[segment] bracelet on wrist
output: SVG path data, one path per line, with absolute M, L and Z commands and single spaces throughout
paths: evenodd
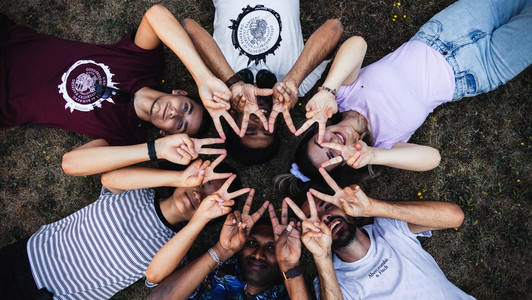
M 158 159 L 157 156 L 154 143 L 155 143 L 154 140 L 148 140 L 147 142 L 148 154 L 151 161 L 157 160 Z
M 322 86 L 318 88 L 318 91 L 325 90 L 331 93 L 335 98 L 337 97 L 337 93 L 336 89 L 332 89 L 325 86 Z
M 219 266 L 223 263 L 220 259 L 218 255 L 214 249 L 213 248 L 209 248 L 211 249 L 208 249 L 208 252 L 211 257 Z
M 242 80 L 239 74 L 238 75 L 237 73 L 232 76 L 226 81 L 225 82 L 226 86 L 229 88 L 237 82 Z

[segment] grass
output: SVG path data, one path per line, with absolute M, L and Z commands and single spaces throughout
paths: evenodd
M 410 141 L 433 146 L 442 152 L 442 164 L 433 171 L 421 173 L 387 169 L 382 176 L 362 186 L 367 194 L 379 199 L 402 200 L 428 199 L 457 202 L 467 214 L 462 227 L 434 233 L 434 237 L 423 241 L 424 248 L 434 257 L 450 281 L 479 299 L 525 299 L 531 291 L 531 257 L 529 247 L 531 235 L 531 205 L 532 87 L 532 70 L 528 68 L 509 83 L 488 94 L 444 105 L 435 110 Z M 71 177 L 61 171 L 61 158 L 64 153 L 88 141 L 87 137 L 37 125 L 27 125 L 0 131 L 0 247 L 34 233 L 41 225 L 58 220 L 83 207 L 97 198 L 100 190 L 99 176 Z M 376 61 L 408 40 L 425 21 L 454 1 L 400 1 L 363 1 L 318 0 L 301 2 L 301 20 L 304 33 L 307 37 L 328 18 L 341 18 L 345 28 L 344 39 L 352 35 L 362 35 L 369 44 L 365 64 Z M 0 2 L 0 10 L 15 21 L 40 31 L 65 38 L 94 43 L 113 43 L 138 25 L 145 10 L 155 3 L 151 1 L 53 0 L 15 0 Z M 248 169 L 229 159 L 238 169 L 244 185 L 257 188 L 256 204 L 269 199 L 279 204 L 281 196 L 272 189 L 269 179 L 278 173 L 286 171 L 286 153 L 295 139 L 285 128 L 281 128 L 283 145 L 278 156 L 269 163 Z M 211 31 L 214 9 L 211 1 L 161 1 L 179 18 L 193 18 Z M 173 54 L 168 53 L 168 66 L 163 87 L 168 90 L 178 88 L 194 91 L 195 87 L 191 77 Z M 215 223 L 203 232 L 191 253 L 196 254 L 211 246 L 216 240 L 220 223 Z M 149 291 L 141 282 L 116 295 L 115 299 L 143 299 Z M 297 106 L 293 113 L 294 118 L 301 120 L 305 99 L 302 106 Z M 312 270 L 306 276 L 310 280 L 316 272 Z M 305 254 L 306 265 L 314 265 Z

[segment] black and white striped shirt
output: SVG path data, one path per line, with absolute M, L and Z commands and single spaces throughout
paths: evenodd
M 103 187 L 100 197 L 95 202 L 57 222 L 43 226 L 29 239 L 27 247 L 32 274 L 39 289 L 44 287 L 53 293 L 56 299 L 106 299 L 142 278 L 148 265 L 155 254 L 175 233 L 164 225 L 158 215 L 154 206 L 154 189 L 129 190 L 119 194 L 114 194 Z

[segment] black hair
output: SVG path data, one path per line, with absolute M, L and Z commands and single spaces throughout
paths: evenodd
M 188 95 L 187 97 L 194 101 L 197 106 L 202 108 L 203 110 L 202 118 L 200 126 L 197 132 L 191 137 L 201 137 L 205 135 L 208 131 L 213 123 L 212 119 L 210 115 L 204 106 L 203 103 L 199 97 L 195 95 Z
M 289 167 L 291 167 L 292 162 L 296 163 L 300 172 L 310 179 L 310 181 L 304 182 L 300 179 L 289 173 L 277 175 L 273 178 L 274 187 L 283 194 L 291 197 L 295 197 L 302 193 L 304 194 L 310 187 L 321 186 L 328 186 L 319 172 L 319 169 L 315 167 L 308 154 L 308 145 L 310 140 L 318 131 L 318 126 L 314 125 L 311 129 L 307 131 L 299 141 L 292 156 L 291 162 Z M 341 188 L 353 184 L 359 184 L 367 180 L 375 177 L 379 175 L 382 169 L 380 166 L 374 166 L 368 165 L 359 169 L 354 169 L 347 165 L 341 166 L 341 165 L 328 172 L 329 174 Z M 331 124 L 336 124 L 342 120 L 340 113 L 336 113 L 327 123 L 327 126 Z M 368 142 L 370 137 L 369 135 L 365 135 L 362 140 Z
M 264 148 L 250 148 L 244 145 L 241 141 L 239 136 L 231 129 L 226 130 L 226 141 L 225 146 L 227 153 L 237 160 L 243 164 L 248 165 L 254 165 L 263 163 L 267 162 L 273 158 L 279 150 L 280 146 L 280 139 L 276 129 L 274 133 L 273 138 L 273 142 L 268 146 Z

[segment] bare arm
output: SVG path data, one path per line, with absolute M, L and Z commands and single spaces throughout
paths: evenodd
M 148 298 L 149 300 L 160 299 L 183 299 L 191 295 L 191 294 L 195 289 L 205 278 L 208 274 L 215 270 L 218 266 L 209 253 L 204 253 L 204 254 L 192 262 L 182 268 L 177 270 L 159 283 L 157 287 L 153 289 Z M 225 251 L 218 243 L 213 248 L 221 261 L 224 261 L 231 257 L 230 253 Z
M 367 48 L 367 44 L 363 38 L 359 36 L 353 36 L 346 40 L 339 49 L 337 54 L 332 64 L 329 74 L 324 82 L 324 86 L 338 90 L 340 86 L 352 84 L 357 78 L 362 65 Z
M 317 268 L 318 277 L 319 281 L 319 287 L 320 299 L 326 300 L 341 299 L 343 298 L 337 279 L 333 266 L 332 255 L 330 250 L 327 257 L 318 257 L 314 256 L 314 260 Z
M 161 41 L 171 49 L 179 58 L 187 68 L 193 77 L 197 85 L 200 96 L 206 107 L 215 108 L 227 107 L 226 103 L 230 97 L 230 93 L 225 84 L 215 77 L 203 62 L 186 31 L 168 9 L 161 5 L 153 5 L 145 14 L 137 31 L 135 38 L 135 44 L 144 49 L 153 49 L 157 47 Z
M 414 171 L 425 171 L 433 169 L 439 165 L 441 159 L 439 151 L 429 146 L 420 145 L 408 143 L 397 143 L 390 149 L 373 148 L 374 155 L 373 164 L 383 165 L 396 168 Z
M 341 23 L 338 19 L 329 19 L 313 33 L 307 41 L 299 57 L 291 69 L 282 80 L 283 82 L 292 81 L 299 87 L 303 80 L 321 63 L 329 56 L 337 45 L 343 32 L 343 27 Z
M 459 206 L 454 203 L 439 201 L 387 201 L 374 199 L 366 196 L 359 186 L 355 185 L 341 189 L 327 172 L 321 167 L 319 171 L 327 183 L 335 193 L 334 195 L 327 195 L 310 188 L 310 193 L 322 200 L 333 204 L 342 208 L 349 215 L 355 217 L 381 217 L 401 220 L 407 222 L 411 231 L 417 233 L 425 231 L 460 227 L 464 218 L 463 212 Z

